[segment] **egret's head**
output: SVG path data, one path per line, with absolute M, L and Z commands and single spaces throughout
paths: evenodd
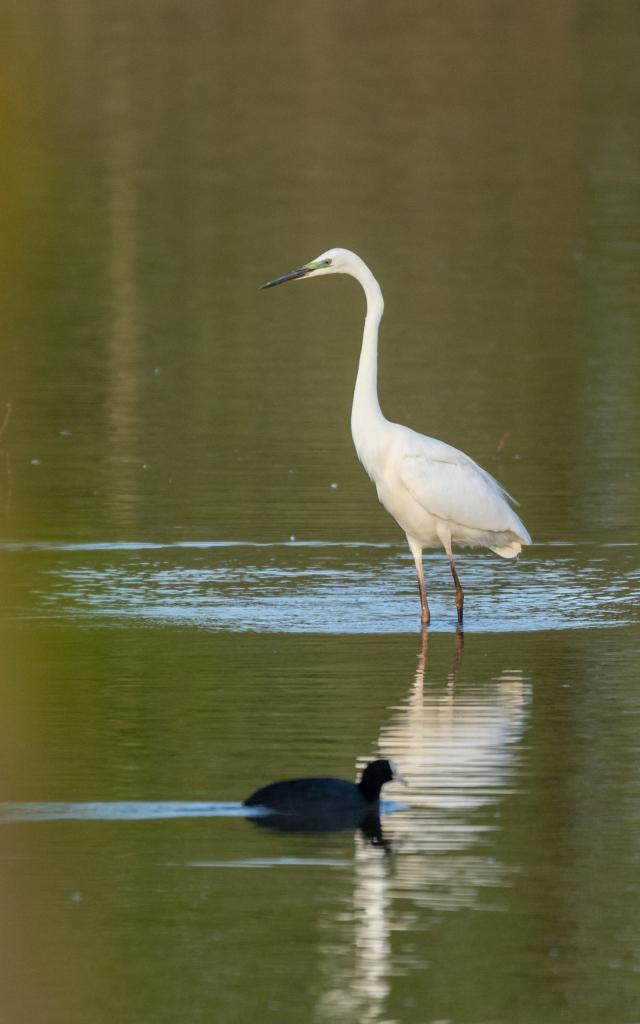
M 340 248 L 331 248 L 307 264 L 269 282 L 261 287 L 265 288 L 272 287 L 287 281 L 300 279 L 311 275 L 316 276 L 333 273 L 352 273 L 354 262 L 360 260 L 355 254 L 346 249 Z

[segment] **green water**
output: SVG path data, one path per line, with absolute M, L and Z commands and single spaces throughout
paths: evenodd
M 101 805 L 103 817 L 1 823 L 0 1019 L 16 1024 L 194 1021 L 375 1024 L 635 1024 L 640 1018 L 639 534 L 640 458 L 638 12 L 635 4 L 368 3 L 45 3 L 31 0 L 1 12 L 2 110 L 0 430 L 0 514 L 1 629 L 0 802 Z M 379 386 L 386 415 L 467 450 L 514 494 L 535 542 L 515 565 L 478 551 L 460 555 L 467 632 L 460 646 L 446 558 L 436 551 L 424 558 L 434 622 L 426 643 L 421 637 L 411 555 L 354 457 L 348 424 L 363 309 L 356 283 L 337 277 L 260 293 L 258 285 L 335 245 L 352 247 L 370 263 L 385 292 Z M 409 784 L 385 789 L 384 849 L 359 834 L 285 835 L 221 812 L 267 781 L 300 774 L 354 775 L 375 754 L 394 757 Z M 212 814 L 155 819 L 145 805 L 211 802 Z M 141 805 L 139 821 L 125 817 L 123 800 Z

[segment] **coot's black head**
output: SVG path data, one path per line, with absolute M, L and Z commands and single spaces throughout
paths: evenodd
M 397 770 L 394 762 L 387 759 L 378 759 L 368 764 L 363 771 L 358 787 L 360 791 L 367 800 L 371 802 L 379 800 L 380 792 L 383 785 L 397 777 Z

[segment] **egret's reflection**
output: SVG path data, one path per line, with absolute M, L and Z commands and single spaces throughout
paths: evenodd
M 386 842 L 394 856 L 383 857 L 358 835 L 356 839 L 354 887 L 349 911 L 341 910 L 339 921 L 329 916 L 324 923 L 332 936 L 341 935 L 340 943 L 332 946 L 327 965 L 327 984 L 319 1006 L 321 1018 L 366 1021 L 383 1020 L 391 974 L 422 966 L 392 953 L 391 935 L 411 928 L 412 905 L 429 905 L 440 912 L 474 906 L 480 898 L 497 903 L 501 888 L 509 884 L 508 869 L 492 854 L 491 835 L 498 826 L 499 803 L 512 791 L 521 738 L 526 725 L 531 687 L 519 669 L 503 668 L 495 674 L 466 679 L 463 669 L 463 635 L 457 633 L 454 648 L 443 666 L 435 656 L 431 679 L 426 671 L 431 654 L 441 655 L 440 636 L 430 653 L 430 635 L 424 631 L 408 696 L 380 729 L 377 746 L 386 755 L 394 758 L 409 783 L 406 811 L 384 818 Z
M 527 719 L 531 688 L 520 669 L 505 668 L 488 678 L 475 678 L 464 679 L 462 645 L 457 642 L 447 672 L 428 680 L 429 637 L 424 634 L 413 683 L 404 704 L 380 730 L 378 745 L 398 761 L 409 784 L 411 812 L 389 821 L 392 840 L 405 851 L 436 852 L 459 851 L 483 844 L 494 824 L 497 805 L 511 789 L 513 769 L 518 756 L 519 744 Z M 457 879 L 460 865 L 456 860 L 455 875 Z
M 429 644 L 429 632 L 426 628 L 421 631 L 421 646 L 417 655 L 417 665 L 414 680 L 415 684 L 414 691 L 423 692 Z M 447 677 L 448 685 L 453 686 L 461 666 L 464 648 L 464 632 L 459 626 L 455 633 L 453 660 Z

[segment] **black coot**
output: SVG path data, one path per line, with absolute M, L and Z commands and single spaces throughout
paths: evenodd
M 358 784 L 331 777 L 309 777 L 276 782 L 259 789 L 244 801 L 245 806 L 260 806 L 276 814 L 320 821 L 324 818 L 329 826 L 331 822 L 356 823 L 372 813 L 376 813 L 382 785 L 398 777 L 394 763 L 384 758 L 369 763 L 365 768 Z

